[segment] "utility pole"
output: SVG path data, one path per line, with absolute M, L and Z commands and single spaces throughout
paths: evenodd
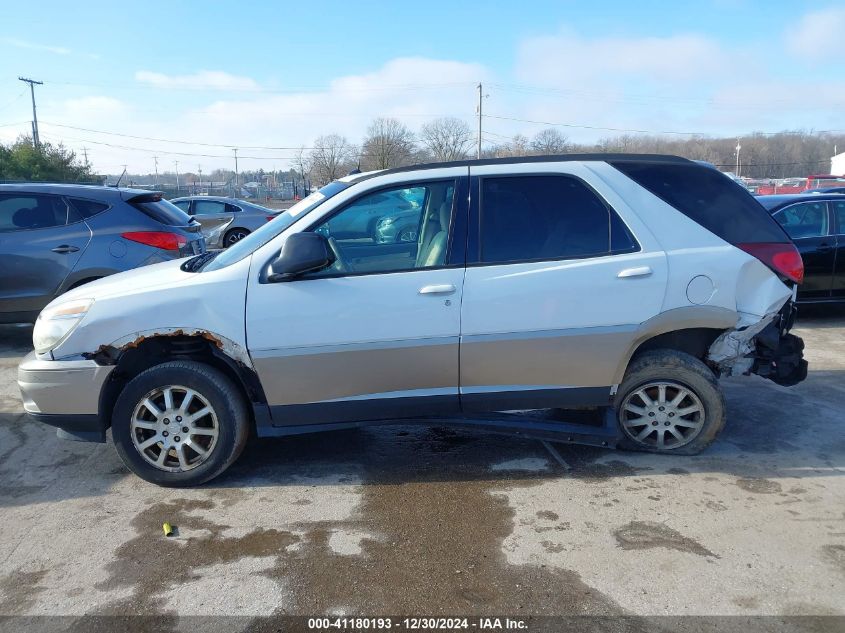
M 480 81 L 477 87 L 478 91 L 478 104 L 477 108 L 478 118 L 478 127 L 477 150 L 477 158 L 480 159 L 481 157 L 482 145 L 482 102 L 483 98 L 482 89 L 482 85 Z
M 28 78 L 20 77 L 19 75 L 18 79 L 30 85 L 32 101 L 33 115 L 32 127 L 34 148 L 39 149 L 40 145 L 40 141 L 38 129 L 38 125 L 36 111 L 36 104 L 34 94 L 34 85 L 43 85 L 43 81 L 38 81 Z
M 88 149 L 87 147 L 83 147 L 82 149 L 84 157 L 85 165 L 86 168 L 89 167 L 88 155 L 87 153 Z
M 237 195 L 239 184 L 238 158 L 237 154 L 238 150 L 237 148 L 232 149 L 234 153 L 235 173 L 235 195 Z
M 740 169 L 741 165 L 740 160 L 740 156 L 741 144 L 738 138 L 736 148 L 736 176 L 739 177 L 740 175 Z
M 200 189 L 199 193 L 201 193 L 202 187 L 202 172 L 201 165 L 198 165 L 198 172 Z
M 179 179 L 178 164 L 178 160 L 174 160 L 175 169 L 176 177 L 176 191 L 178 195 L 179 189 Z
M 158 183 L 158 168 L 157 170 L 158 164 L 158 157 L 154 156 L 155 174 L 154 187 L 157 187 Z

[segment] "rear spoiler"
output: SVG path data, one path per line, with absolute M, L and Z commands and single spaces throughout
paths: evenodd
M 137 193 L 121 192 L 121 196 L 126 202 L 133 203 L 159 202 L 163 197 L 163 192 L 151 192 Z

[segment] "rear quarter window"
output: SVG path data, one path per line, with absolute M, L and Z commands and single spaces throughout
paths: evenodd
M 67 198 L 78 213 L 78 214 L 84 218 L 90 218 L 110 208 L 110 205 L 102 202 L 76 198 Z
M 763 242 L 786 243 L 789 238 L 767 211 L 748 191 L 715 169 L 694 164 L 671 164 L 610 161 L 611 165 L 656 196 L 724 240 L 732 244 Z

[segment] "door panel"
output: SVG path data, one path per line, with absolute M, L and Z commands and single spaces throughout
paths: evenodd
M 64 281 L 80 259 L 91 239 L 91 231 L 83 221 L 67 224 L 68 205 L 59 196 L 35 195 L 21 193 L 0 195 L 0 269 L 2 276 L 0 287 L 0 312 L 37 312 L 53 299 Z
M 458 409 L 458 337 L 463 269 L 444 269 L 339 278 L 301 280 L 274 284 L 259 284 L 250 289 L 247 304 L 247 337 L 256 369 L 270 404 L 274 409 L 275 424 L 295 424 L 332 421 L 340 413 L 343 419 L 373 419 L 394 413 L 377 410 L 372 401 L 396 398 L 430 398 L 436 412 Z M 422 288 L 434 284 L 454 286 L 455 291 L 448 296 L 419 294 Z M 295 408 L 285 411 L 285 405 L 327 405 Z M 379 403 L 391 411 L 393 402 Z
M 478 196 L 480 200 L 479 265 L 468 267 L 464 287 L 461 338 L 461 400 L 464 411 L 607 403 L 622 351 L 629 348 L 639 324 L 661 312 L 667 277 L 666 256 L 660 248 L 612 255 L 611 242 L 631 251 L 630 234 L 621 240 L 610 238 L 610 226 L 625 227 L 618 217 L 584 180 L 564 174 L 527 174 L 521 183 L 496 176 L 499 167 L 472 168 L 472 175 L 481 175 Z M 496 262 L 496 258 L 532 259 L 540 252 L 555 260 Z M 600 192 L 601 183 L 588 183 Z M 589 255 L 603 248 L 606 253 Z
M 372 238 L 331 238 L 352 270 L 344 269 L 340 261 L 330 268 L 290 282 L 266 283 L 251 278 L 247 296 L 246 326 L 249 349 L 277 426 L 379 419 L 453 413 L 459 410 L 458 381 L 460 314 L 464 267 L 446 268 L 447 254 L 432 263 L 418 263 L 419 243 L 378 243 Z M 417 184 L 426 191 L 420 214 L 436 214 L 444 236 L 449 230 L 450 220 L 467 211 L 455 192 L 454 180 Z M 327 218 L 311 229 L 325 236 L 333 225 L 355 225 L 357 218 L 343 218 L 344 213 L 367 215 L 371 209 L 366 192 L 332 217 Z M 253 272 L 263 265 L 253 262 Z M 404 206 L 405 199 L 395 197 Z M 400 185 L 403 190 L 414 185 Z
M 806 299 L 818 300 L 830 297 L 833 281 L 836 251 L 836 238 L 832 235 L 829 209 L 826 201 L 797 203 L 775 212 L 774 217 L 786 231 L 800 252 L 804 263 L 804 282 L 799 286 L 798 295 L 799 300 Z
M 830 203 L 834 218 L 836 252 L 834 258 L 834 273 L 832 285 L 832 297 L 840 299 L 845 299 L 845 201 L 838 201 Z

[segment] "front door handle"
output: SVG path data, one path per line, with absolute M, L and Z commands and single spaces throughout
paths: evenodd
M 631 268 L 622 270 L 617 274 L 617 278 L 623 279 L 628 278 L 645 277 L 651 275 L 653 271 L 650 266 L 643 266 L 641 267 Z
M 444 284 L 440 285 L 432 285 L 421 287 L 418 294 L 425 295 L 438 295 L 451 294 L 456 291 L 456 287 L 451 284 Z
M 828 243 L 820 243 L 816 250 L 820 253 L 829 252 L 833 250 L 833 246 Z
M 64 254 L 71 253 L 79 251 L 78 247 L 70 245 L 60 245 L 50 250 L 55 253 Z

